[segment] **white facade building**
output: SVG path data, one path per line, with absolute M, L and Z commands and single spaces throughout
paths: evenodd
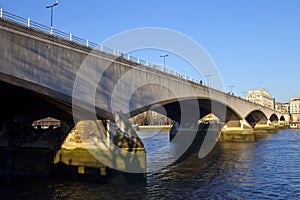
M 247 95 L 246 99 L 257 104 L 271 108 L 274 108 L 274 100 L 271 95 L 268 91 L 262 88 L 259 88 L 255 90 L 249 90 Z
M 294 97 L 292 98 L 291 98 L 289 102 L 290 106 L 290 109 L 291 121 L 296 122 L 300 121 L 300 97 Z
M 293 97 L 295 98 L 291 98 L 289 102 L 290 106 L 290 114 L 300 114 L 300 97 Z

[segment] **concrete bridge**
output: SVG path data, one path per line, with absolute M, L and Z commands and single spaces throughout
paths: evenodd
M 20 25 L 21 20 L 0 18 L 0 42 L 1 46 L 0 57 L 1 117 L 1 123 L 13 119 L 23 113 L 32 120 L 50 116 L 72 123 L 74 116 L 76 120 L 93 118 L 114 120 L 113 113 L 121 111 L 133 116 L 151 109 L 166 115 L 173 120 L 185 123 L 194 123 L 208 114 L 212 113 L 219 117 L 225 124 L 224 128 L 225 132 L 248 132 L 258 128 L 269 129 L 289 121 L 289 116 L 273 109 L 256 104 L 243 99 L 208 87 L 184 78 L 180 75 L 166 73 L 138 60 L 132 61 L 129 55 L 108 50 L 103 47 L 93 50 L 93 45 L 87 41 L 79 43 L 73 35 L 58 35 L 46 32 L 46 28 L 40 30 L 33 28 L 29 20 Z M 4 16 L 2 9 L 0 17 Z
M 72 127 L 79 121 L 83 122 L 76 129 L 72 129 L 71 135 L 84 130 L 91 130 L 85 125 L 89 123 L 98 128 L 94 135 L 100 135 L 99 130 L 105 129 L 105 124 L 101 121 L 98 125 L 84 120 L 108 120 L 115 121 L 119 131 L 131 134 L 134 138 L 135 133 L 128 120 L 124 119 L 124 116 L 131 117 L 150 109 L 165 115 L 179 123 L 182 130 L 193 129 L 200 119 L 212 113 L 219 118 L 223 127 L 220 140 L 239 141 L 254 141 L 254 130 L 273 130 L 289 121 L 289 116 L 276 110 L 253 103 L 240 98 L 206 86 L 185 77 L 178 73 L 163 70 L 149 63 L 101 46 L 95 49 L 97 45 L 69 34 L 64 33 L 5 12 L 0 9 L 0 86 L 1 90 L 0 134 L 8 136 L 6 161 L 1 158 L 0 163 L 6 163 L 6 174 L 10 174 L 10 170 L 12 165 L 13 145 L 16 129 L 23 135 L 33 121 L 48 117 L 52 117 L 61 120 Z M 98 150 L 91 161 L 82 161 L 82 154 L 86 155 L 86 151 L 73 154 L 71 150 L 57 149 L 54 145 L 52 152 L 60 152 L 59 162 L 78 167 L 78 173 L 84 173 L 84 166 L 99 168 L 102 174 L 107 174 L 106 166 L 127 172 L 144 173 L 146 169 L 146 158 L 143 145 L 135 140 L 136 148 L 140 153 L 133 162 L 136 155 L 132 154 L 133 150 L 119 152 L 117 155 L 104 140 L 100 155 Z M 124 139 L 123 135 L 118 133 L 112 137 L 117 137 L 117 143 L 121 142 L 120 146 L 128 149 L 130 147 L 128 138 Z M 103 161 L 102 158 L 114 158 L 121 155 L 120 162 L 110 159 Z M 194 138 L 184 136 L 184 140 L 190 140 L 184 148 L 187 148 Z M 69 134 L 69 128 L 60 128 L 64 135 Z M 36 165 L 34 160 L 30 165 L 31 170 Z M 68 155 L 78 155 L 71 159 Z M 181 149 L 182 153 L 187 149 Z M 98 155 L 100 159 L 95 160 Z M 110 128 L 106 128 L 108 133 Z M 130 158 L 130 162 L 125 158 Z

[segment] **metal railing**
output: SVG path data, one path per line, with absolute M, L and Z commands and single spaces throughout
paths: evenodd
M 72 33 L 66 33 L 41 24 L 35 22 L 30 20 L 31 19 L 26 19 L 5 11 L 0 7 L 0 18 L 31 28 L 35 30 L 43 32 L 47 34 L 61 38 L 68 41 L 73 42 L 86 47 L 99 50 L 108 54 L 116 56 L 120 56 L 129 61 L 137 63 L 144 66 L 152 68 L 173 76 L 177 78 L 183 79 L 197 84 L 202 85 L 202 81 L 194 79 L 188 76 L 182 74 L 170 68 L 157 64 L 151 63 L 136 57 L 131 56 L 129 53 L 123 53 L 117 50 L 112 49 L 98 44 L 82 38 L 72 35 Z

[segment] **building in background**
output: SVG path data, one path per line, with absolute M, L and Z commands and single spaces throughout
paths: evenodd
M 274 105 L 274 100 L 271 95 L 267 90 L 262 88 L 260 88 L 253 90 L 249 90 L 247 95 L 246 98 L 248 100 L 257 104 L 271 108 L 275 108 Z
M 289 103 L 283 103 L 283 109 L 288 113 L 290 113 L 290 107 Z
M 285 113 L 289 113 L 289 103 L 285 103 L 277 102 L 275 104 L 275 109 L 281 112 Z
M 289 103 L 289 107 L 291 119 L 292 122 L 299 122 L 300 120 L 300 97 L 294 97 L 290 99 Z

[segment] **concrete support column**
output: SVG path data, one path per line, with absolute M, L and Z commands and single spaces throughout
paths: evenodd
M 244 129 L 243 120 L 240 120 L 241 127 L 240 125 L 241 130 L 243 130 Z
M 252 129 L 251 125 L 244 119 L 242 119 L 241 121 L 240 119 L 241 130 L 247 129 L 245 130 L 249 129 Z
M 222 141 L 227 141 L 242 142 L 255 141 L 254 129 L 253 131 L 253 129 L 245 119 L 242 119 L 238 121 L 240 123 L 237 123 L 237 120 L 234 120 L 234 122 L 230 121 L 221 129 L 221 136 L 219 140 Z M 233 123 L 235 125 L 233 126 L 232 126 Z M 230 124 L 232 125 L 230 126 L 229 124 Z
M 267 124 L 268 126 L 273 125 L 275 125 L 269 120 L 268 119 Z
M 285 126 L 285 121 L 279 120 L 278 123 L 277 128 L 284 128 Z
M 266 123 L 259 123 L 255 125 L 254 130 L 256 132 L 273 132 L 276 128 L 276 126 L 269 120 L 268 119 Z
M 172 141 L 172 140 L 176 135 L 178 131 L 179 127 L 179 122 L 177 122 L 175 121 L 171 128 L 169 132 L 169 140 Z

